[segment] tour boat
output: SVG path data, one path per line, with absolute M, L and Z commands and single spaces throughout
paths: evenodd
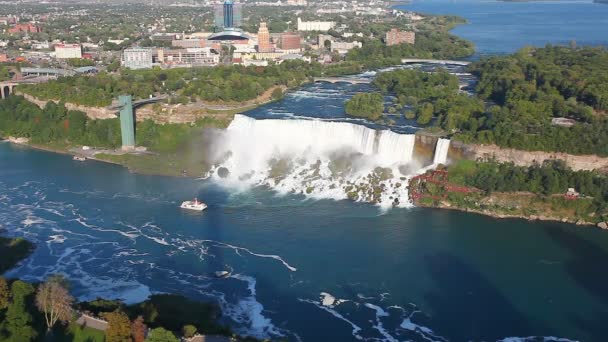
M 193 199 L 195 200 L 189 201 L 185 201 L 179 206 L 183 209 L 193 210 L 198 211 L 202 211 L 208 207 L 205 203 L 201 202 L 196 198 Z
M 78 161 L 85 161 L 86 159 L 86 157 L 80 156 L 75 156 L 74 155 L 73 160 Z

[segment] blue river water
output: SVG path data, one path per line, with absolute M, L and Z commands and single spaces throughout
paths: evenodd
M 143 299 L 151 293 L 176 292 L 198 299 L 219 301 L 239 332 L 265 337 L 285 336 L 291 340 L 316 341 L 348 341 L 360 339 L 391 341 L 434 341 L 495 340 L 517 336 L 557 336 L 576 340 L 601 341 L 606 331 L 604 322 L 608 315 L 608 234 L 597 229 L 554 223 L 531 223 L 521 220 L 503 220 L 451 211 L 422 209 L 394 209 L 384 213 L 373 206 L 345 201 L 310 201 L 298 196 L 278 196 L 263 189 L 235 193 L 203 180 L 134 175 L 121 167 L 90 161 L 79 163 L 66 156 L 0 143 L 0 223 L 11 235 L 24 236 L 38 244 L 33 257 L 8 275 L 36 281 L 59 271 L 71 279 L 75 293 L 81 300 L 102 297 L 120 298 L 132 303 Z M 178 209 L 179 201 L 197 194 L 211 205 L 203 214 L 189 214 Z M 229 279 L 215 279 L 212 273 L 226 268 L 235 270 Z
M 208 180 L 136 175 L 119 166 L 90 161 L 76 162 L 69 157 L 0 142 L 0 227 L 13 236 L 23 236 L 38 244 L 32 257 L 7 275 L 36 281 L 58 272 L 70 277 L 75 295 L 82 301 L 101 297 L 137 302 L 154 293 L 179 293 L 196 299 L 217 301 L 226 313 L 223 319 L 240 333 L 265 338 L 283 338 L 293 341 L 579 341 L 604 341 L 608 331 L 608 233 L 596 229 L 558 223 L 503 220 L 453 211 L 417 208 L 382 210 L 375 206 L 347 201 L 311 200 L 299 195 L 279 195 L 263 187 L 239 191 Z M 512 4 L 464 1 L 417 1 L 406 7 L 425 12 L 460 14 L 472 21 L 453 31 L 475 41 L 481 53 L 508 53 L 523 45 L 550 42 L 606 43 L 605 29 L 608 7 L 581 2 Z M 370 125 L 344 115 L 343 102 L 368 86 L 313 84 L 289 93 L 285 99 L 246 113 L 257 119 L 311 117 Z M 204 213 L 187 213 L 178 208 L 179 202 L 197 195 L 210 205 Z M 555 29 L 554 21 L 560 13 L 569 13 L 561 21 L 582 23 L 568 31 Z M 396 118 L 396 131 L 409 134 L 416 129 L 412 122 Z M 232 270 L 230 278 L 218 279 L 212 275 L 219 270 Z
M 606 45 L 607 41 L 608 13 L 608 5 L 595 3 L 589 0 L 511 2 L 485 0 L 412 0 L 411 4 L 398 6 L 398 8 L 424 13 L 457 15 L 467 19 L 469 23 L 455 28 L 452 33 L 472 41 L 476 46 L 477 56 L 482 55 L 512 53 L 526 45 L 543 46 L 549 43 L 566 45 L 575 40 L 578 46 L 587 45 Z

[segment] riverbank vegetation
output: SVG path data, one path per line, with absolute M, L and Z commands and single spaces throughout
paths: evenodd
M 563 220 L 570 222 L 598 223 L 608 221 L 608 176 L 590 171 L 572 171 L 561 161 L 548 161 L 541 165 L 533 165 L 529 167 L 522 167 L 509 163 L 499 163 L 493 160 L 483 161 L 459 160 L 447 168 L 449 178 L 448 182 L 427 182 L 422 178 L 416 179 L 409 185 L 417 192 L 423 194 L 416 202 L 422 205 L 446 207 L 474 211 L 496 216 L 506 216 Z M 567 195 L 568 188 L 573 188 L 575 193 Z
M 479 115 L 472 118 L 467 126 L 463 127 L 458 135 L 459 140 L 482 143 L 494 143 L 500 146 L 526 150 L 556 151 L 577 154 L 593 154 L 608 156 L 608 137 L 605 133 L 608 129 L 608 51 L 604 48 L 578 48 L 558 46 L 548 46 L 544 48 L 525 48 L 512 55 L 487 58 L 471 65 L 468 69 L 480 79 L 476 90 L 480 98 L 495 104 Z M 572 120 L 573 125 L 569 127 L 557 125 L 551 121 L 556 118 L 564 118 Z
M 299 85 L 310 76 L 321 73 L 319 64 L 312 65 L 299 61 L 287 61 L 281 64 L 264 67 L 227 66 L 192 68 L 179 68 L 167 70 L 156 69 L 148 70 L 123 70 L 119 73 L 113 74 L 103 72 L 95 76 L 78 76 L 66 77 L 40 84 L 20 86 L 19 90 L 40 99 L 47 100 L 57 100 L 86 106 L 103 107 L 110 105 L 112 100 L 123 94 L 132 94 L 135 99 L 147 98 L 151 95 L 169 95 L 176 103 L 186 103 L 200 101 L 229 103 L 251 100 L 259 96 L 272 87 L 279 86 L 293 87 Z
M 118 119 L 98 120 L 89 120 L 84 112 L 67 110 L 65 106 L 49 101 L 43 109 L 19 96 L 11 96 L 4 100 L 0 101 L 0 136 L 12 136 L 29 138 L 31 143 L 44 145 L 51 144 L 72 144 L 114 148 L 120 146 L 121 142 L 120 124 Z
M 74 304 L 74 299 L 69 293 L 69 283 L 64 277 L 54 275 L 38 285 L 18 280 L 10 280 L 0 277 L 0 340 L 26 342 L 34 341 L 107 342 L 117 341 L 132 342 L 160 342 L 179 341 L 178 336 L 192 337 L 196 334 L 216 335 L 232 337 L 237 341 L 257 341 L 256 339 L 236 336 L 229 328 L 218 323 L 221 311 L 217 304 L 199 302 L 175 295 L 155 295 L 144 302 L 127 306 L 119 301 L 98 299 L 94 301 Z M 76 322 L 84 311 L 87 315 L 107 322 L 95 321 L 95 325 L 88 326 Z M 107 330 L 101 329 L 107 325 Z M 151 332 L 146 334 L 149 327 Z

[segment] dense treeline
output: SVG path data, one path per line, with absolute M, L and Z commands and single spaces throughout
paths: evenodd
M 436 124 L 449 131 L 460 129 L 465 129 L 476 124 L 476 118 L 484 109 L 483 101 L 460 92 L 458 78 L 444 70 L 439 69 L 432 73 L 416 70 L 399 70 L 378 74 L 373 84 L 383 92 L 395 95 L 396 111 L 406 108 L 405 116 L 412 119 L 416 118 L 418 123 L 424 125 L 430 123 L 433 117 L 437 117 Z
M 67 110 L 63 105 L 49 101 L 43 109 L 19 96 L 12 96 L 0 102 L 0 136 L 13 136 L 30 138 L 31 142 L 37 144 L 60 143 L 68 143 L 104 147 L 116 147 L 121 145 L 120 125 L 118 119 L 98 120 L 89 120 L 84 112 Z
M 450 180 L 480 189 L 487 193 L 496 192 L 510 192 L 525 191 L 543 195 L 564 194 L 568 188 L 573 188 L 585 196 L 593 197 L 594 212 L 603 213 L 608 212 L 608 177 L 591 171 L 574 171 L 566 166 L 564 162 L 560 160 L 546 161 L 541 165 L 537 164 L 529 167 L 522 167 L 509 163 L 500 163 L 493 161 L 480 162 L 462 161 L 450 168 Z
M 517 166 L 511 163 L 500 163 L 492 161 L 474 163 L 474 170 L 464 178 L 465 184 L 490 192 L 497 191 L 502 192 L 529 191 L 534 193 L 547 195 L 554 194 L 563 194 L 569 188 L 574 188 L 582 194 L 596 198 L 603 201 L 608 201 L 608 177 L 591 171 L 574 171 L 566 166 L 564 162 L 560 160 L 546 161 L 542 165 L 538 164 L 528 167 Z
M 358 93 L 346 102 L 345 107 L 346 113 L 353 116 L 363 117 L 372 120 L 377 120 L 381 117 L 384 110 L 384 101 L 383 96 L 379 93 Z
M 373 40 L 365 41 L 362 48 L 356 48 L 350 51 L 346 57 L 346 61 L 356 61 L 362 63 L 368 68 L 376 68 L 380 67 L 400 64 L 403 58 L 447 59 L 463 58 L 474 54 L 474 47 L 472 43 L 451 34 L 446 31 L 432 31 L 416 32 L 416 37 L 415 44 L 404 44 L 389 46 L 379 40 Z
M 497 104 L 475 118 L 475 122 L 467 127 L 461 127 L 463 132 L 458 136 L 461 140 L 485 143 L 495 143 L 500 146 L 529 150 L 559 151 L 576 154 L 589 154 L 608 155 L 608 137 L 605 133 L 608 128 L 608 120 L 605 113 L 608 108 L 608 51 L 602 48 L 573 48 L 548 46 L 540 49 L 526 48 L 513 55 L 488 58 L 471 65 L 470 69 L 479 79 L 477 90 L 480 98 Z M 572 127 L 563 127 L 552 124 L 552 119 L 559 117 L 575 120 L 576 124 Z
M 182 68 L 166 70 L 155 69 L 151 70 L 124 70 L 119 74 L 101 73 L 95 76 L 83 76 L 65 77 L 42 84 L 24 86 L 19 89 L 40 99 L 50 99 L 90 106 L 108 106 L 113 99 L 122 94 L 132 94 L 136 98 L 146 98 L 153 94 L 169 94 L 180 102 L 187 102 L 199 100 L 211 101 L 238 102 L 254 99 L 273 86 L 279 85 L 291 87 L 301 84 L 308 76 L 321 75 L 321 64 L 309 64 L 299 61 L 288 61 L 279 65 L 274 65 L 266 67 L 222 66 L 211 68 L 206 67 L 198 68 Z
M 118 301 L 111 301 L 100 299 L 90 302 L 75 304 L 75 300 L 70 294 L 69 280 L 55 274 L 42 283 L 33 284 L 19 280 L 10 280 L 0 277 L 0 341 L 13 342 L 51 341 L 128 342 L 180 342 L 177 336 L 190 338 L 198 333 L 231 336 L 236 341 L 257 341 L 257 339 L 234 336 L 230 329 L 215 322 L 222 312 L 217 304 L 193 301 L 181 296 L 173 295 L 155 295 L 144 302 L 128 306 Z M 78 315 L 76 310 L 100 317 L 108 323 L 106 332 L 80 325 L 76 322 Z

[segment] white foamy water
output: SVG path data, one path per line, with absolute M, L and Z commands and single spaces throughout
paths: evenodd
M 443 164 L 444 166 L 447 162 L 447 157 L 449 149 L 450 144 L 450 140 L 448 139 L 444 139 L 440 138 L 437 142 L 434 157 L 433 164 L 436 165 Z
M 299 119 L 293 120 L 258 120 L 242 115 L 237 115 L 214 147 L 216 151 L 216 165 L 210 172 L 210 176 L 222 184 L 243 189 L 253 186 L 267 186 L 280 193 L 299 193 L 313 198 L 344 199 L 375 203 L 385 207 L 395 206 L 404 207 L 410 206 L 407 183 L 413 167 L 415 136 L 411 134 L 401 134 L 386 130 L 377 130 L 361 125 L 344 122 Z

